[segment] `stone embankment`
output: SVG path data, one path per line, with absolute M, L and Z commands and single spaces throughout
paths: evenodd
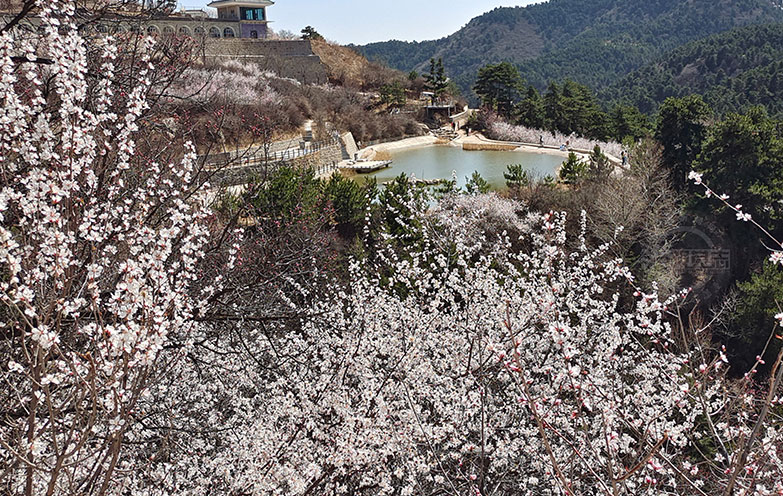
M 398 151 L 404 149 L 422 146 L 437 144 L 439 139 L 431 134 L 426 136 L 421 136 L 370 146 L 359 151 L 359 159 L 373 160 L 379 153 L 385 152 Z
M 547 145 L 542 146 L 537 143 L 512 142 L 492 140 L 478 133 L 474 133 L 469 136 L 462 137 L 452 142 L 452 144 L 462 146 L 463 150 L 470 151 L 522 151 L 552 155 L 559 155 L 567 158 L 570 152 L 574 152 L 579 157 L 585 159 L 592 153 L 592 150 L 569 148 L 563 151 L 559 147 Z M 619 166 L 623 163 L 620 158 L 604 153 L 615 166 Z
M 204 46 L 204 51 L 203 55 L 206 60 L 213 60 L 232 59 L 255 64 L 264 69 L 275 73 L 280 76 L 295 79 L 305 84 L 325 84 L 328 80 L 328 72 L 320 57 L 313 52 L 310 40 L 266 40 L 226 39 L 212 40 L 208 39 Z

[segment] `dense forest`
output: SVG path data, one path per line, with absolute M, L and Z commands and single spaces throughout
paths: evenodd
M 783 11 L 770 0 L 696 0 L 689 2 L 673 0 L 643 1 L 602 0 L 587 2 L 583 0 L 554 0 L 522 8 L 499 8 L 474 19 L 459 31 L 443 39 L 418 43 L 393 41 L 356 47 L 370 59 L 384 62 L 401 70 L 424 69 L 430 57 L 442 57 L 447 70 L 464 92 L 469 93 L 479 67 L 485 64 L 506 61 L 516 64 L 528 82 L 541 90 L 552 80 L 571 79 L 598 89 L 611 84 L 623 76 L 651 62 L 663 54 L 691 41 L 745 25 L 783 21 Z
M 604 100 L 620 102 L 638 107 L 644 113 L 653 113 L 667 97 L 680 97 L 695 93 L 703 95 L 706 102 L 716 111 L 722 113 L 746 109 L 752 105 L 764 105 L 772 115 L 783 115 L 783 23 L 739 28 L 684 45 L 622 79 L 603 92 Z

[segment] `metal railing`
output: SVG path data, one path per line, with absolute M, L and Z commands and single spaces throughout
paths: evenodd
M 239 151 L 207 155 L 198 158 L 207 170 L 215 171 L 216 186 L 232 186 L 245 183 L 249 180 L 275 172 L 282 167 L 290 165 L 296 159 L 316 153 L 330 147 L 339 146 L 339 139 L 332 139 L 324 141 L 305 143 L 297 147 L 293 147 L 267 152 L 263 146 L 249 148 Z M 312 167 L 316 176 L 324 176 L 336 170 L 339 162 L 334 160 L 327 162 L 322 160 Z M 276 142 L 278 148 L 281 142 Z
M 337 138 L 316 142 L 290 141 L 269 143 L 268 148 L 263 145 L 258 145 L 240 150 L 200 156 L 199 159 L 208 166 L 220 166 L 239 167 L 262 162 L 289 162 L 298 158 L 318 152 L 325 148 L 340 144 Z

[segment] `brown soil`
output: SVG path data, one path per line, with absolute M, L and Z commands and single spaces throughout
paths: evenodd
M 328 68 L 330 79 L 337 79 L 343 77 L 350 79 L 359 80 L 363 70 L 369 63 L 365 58 L 350 48 L 332 44 L 321 40 L 312 40 L 312 47 L 315 54 L 320 57 L 322 61 Z

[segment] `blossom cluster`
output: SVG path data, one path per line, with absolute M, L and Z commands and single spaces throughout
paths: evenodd
M 199 103 L 206 103 L 218 98 L 226 99 L 226 103 L 238 105 L 278 105 L 281 101 L 281 97 L 268 85 L 268 80 L 275 76 L 270 73 L 255 71 L 249 74 L 232 70 L 227 70 L 222 67 L 210 68 L 196 67 L 187 70 L 176 84 L 167 89 L 166 95 L 170 98 L 184 98 Z
M 0 485 L 12 494 L 66 494 L 116 491 L 129 462 L 121 448 L 138 412 L 136 406 L 153 378 L 162 373 L 158 359 L 172 334 L 187 333 L 193 326 L 197 304 L 191 291 L 209 234 L 205 221 L 207 214 L 191 196 L 197 156 L 189 146 L 178 163 L 161 163 L 141 157 L 137 140 L 143 133 L 151 81 L 153 41 L 140 37 L 130 79 L 119 59 L 119 47 L 110 40 L 92 47 L 77 33 L 73 2 L 57 0 L 36 1 L 41 25 L 37 32 L 21 29 L 0 33 L 0 257 L 0 306 L 3 317 L 0 332 L 0 451 Z
M 707 198 L 716 198 L 728 208 L 735 213 L 738 221 L 751 223 L 773 243 L 773 248 L 769 248 L 771 253 L 769 259 L 774 265 L 783 265 L 783 244 L 769 232 L 766 228 L 755 221 L 750 213 L 743 210 L 743 205 L 730 203 L 730 196 L 724 193 L 719 194 L 712 190 L 703 180 L 703 174 L 692 170 L 688 175 L 688 179 L 694 182 L 694 184 L 703 188 L 704 193 Z
M 156 487 L 160 494 L 192 492 L 202 495 L 207 487 L 227 493 L 276 494 L 336 493 L 359 494 L 713 494 L 737 472 L 736 486 L 748 494 L 769 495 L 781 490 L 781 434 L 774 422 L 767 424 L 741 471 L 735 470 L 741 442 L 752 434 L 758 400 L 753 394 L 737 393 L 724 382 L 725 354 L 710 355 L 699 342 L 683 346 L 663 316 L 686 292 L 661 302 L 655 293 L 634 288 L 634 305 L 622 305 L 624 290 L 634 280 L 621 261 L 610 257 L 610 245 L 588 247 L 585 240 L 586 220 L 579 238 L 567 236 L 565 215 L 525 213 L 522 206 L 492 195 L 446 199 L 425 214 L 407 198 L 400 201 L 422 216 L 416 225 L 402 218 L 402 225 L 417 232 L 418 248 L 382 254 L 378 267 L 358 260 L 351 267 L 350 287 L 335 287 L 304 308 L 294 327 L 280 323 L 242 328 L 240 348 L 228 332 L 203 338 L 211 345 L 199 351 L 199 361 L 184 363 L 177 376 L 188 388 L 167 387 L 155 400 L 170 417 L 188 424 L 188 436 L 175 437 L 188 450 L 177 451 L 177 465 L 153 463 L 154 472 L 138 476 L 140 487 Z M 222 429 L 196 428 L 197 417 Z M 169 477 L 188 466 L 188 479 Z

